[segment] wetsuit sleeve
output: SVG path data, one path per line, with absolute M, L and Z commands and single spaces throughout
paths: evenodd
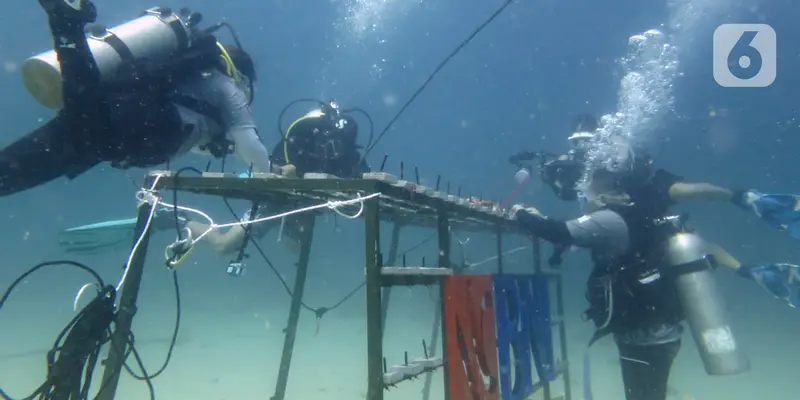
M 652 195 L 655 198 L 647 199 L 646 202 L 662 204 L 667 207 L 677 204 L 670 196 L 669 193 L 670 188 L 676 183 L 681 182 L 685 179 L 681 176 L 675 175 L 662 169 L 657 169 L 650 181 L 650 185 Z
M 582 247 L 597 249 L 599 248 L 620 253 L 626 251 L 629 245 L 629 236 L 628 227 L 624 219 L 616 212 L 609 210 L 601 210 L 566 222 L 566 226 L 572 240 L 572 244 Z
M 521 209 L 516 215 L 517 220 L 524 231 L 530 234 L 556 244 L 576 245 L 582 247 L 612 249 L 616 251 L 623 252 L 628 248 L 629 241 L 627 224 L 619 214 L 609 210 L 603 210 L 572 220 L 564 222 L 531 214 Z
M 269 154 L 260 137 L 249 105 L 246 92 L 239 87 L 234 80 L 221 74 L 215 81 L 216 91 L 220 97 L 219 104 L 222 120 L 226 124 L 225 129 L 227 137 L 234 142 L 236 156 L 249 165 L 253 166 L 254 170 L 258 172 L 269 172 Z
M 515 216 L 522 230 L 529 234 L 538 237 L 555 244 L 572 244 L 573 240 L 565 222 L 532 214 L 524 210 L 519 210 Z

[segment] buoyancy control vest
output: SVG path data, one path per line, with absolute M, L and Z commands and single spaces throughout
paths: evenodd
M 192 46 L 169 60 L 154 62 L 147 59 L 139 59 L 120 69 L 116 77 L 106 84 L 109 100 L 120 107 L 121 118 L 132 115 L 139 116 L 144 122 L 144 129 L 153 130 L 147 134 L 147 146 L 140 146 L 137 132 L 141 129 L 131 129 L 130 136 L 134 139 L 124 152 L 125 159 L 111 162 L 116 168 L 139 167 L 147 167 L 165 162 L 182 146 L 195 127 L 183 125 L 175 105 L 179 105 L 212 120 L 219 126 L 224 126 L 219 108 L 204 101 L 180 93 L 177 88 L 193 79 L 202 79 L 202 74 L 211 69 L 220 68 L 222 51 L 215 37 L 210 34 L 194 39 Z M 211 138 L 210 142 L 213 147 L 223 149 L 231 148 L 227 143 L 216 144 L 227 141 L 224 134 Z M 227 152 L 211 152 L 215 157 L 223 157 Z
M 622 255 L 609 257 L 596 253 L 591 256 L 595 264 L 588 280 L 586 296 L 590 307 L 583 315 L 594 322 L 598 331 L 593 341 L 609 333 L 620 333 L 662 324 L 676 324 L 684 318 L 675 286 L 669 277 L 661 273 L 659 265 L 654 265 L 652 255 L 657 252 L 666 240 L 683 229 L 680 217 L 650 215 L 645 208 L 634 205 L 627 206 L 607 206 L 607 208 L 619 214 L 628 226 L 630 242 L 628 250 Z

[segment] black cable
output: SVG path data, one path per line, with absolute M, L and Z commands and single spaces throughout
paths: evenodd
M 99 360 L 101 347 L 110 339 L 110 325 L 116 320 L 116 289 L 112 286 L 107 286 L 97 272 L 83 264 L 68 259 L 41 263 L 33 267 L 18 277 L 9 287 L 0 299 L 0 310 L 4 306 L 14 289 L 31 274 L 45 267 L 66 265 L 78 268 L 91 274 L 95 280 L 99 290 L 97 296 L 74 317 L 60 332 L 53 346 L 47 353 L 47 378 L 26 400 L 37 398 L 41 400 L 79 400 L 88 399 L 90 386 L 95 366 Z M 0 388 L 0 397 L 7 400 L 13 399 Z M 151 399 L 155 399 L 152 385 L 148 382 L 151 392 Z M 101 387 L 101 391 L 108 382 L 108 380 Z
M 305 309 L 314 313 L 317 319 L 321 319 L 323 315 L 329 311 L 335 310 L 348 300 L 367 284 L 365 280 L 363 282 L 350 291 L 350 292 L 337 302 L 327 308 L 323 306 L 315 308 L 309 306 L 301 300 L 301 306 Z M 268 265 L 284 288 L 287 294 L 292 298 L 293 294 L 286 282 L 279 273 L 255 239 L 251 237 L 251 242 Z M 436 234 L 434 233 L 422 241 L 400 253 L 400 257 L 420 247 L 431 240 Z M 237 218 L 235 213 L 228 203 L 226 198 L 224 199 L 229 209 L 233 214 Z
M 514 0 L 506 0 L 490 17 L 481 24 L 464 40 L 439 64 L 423 83 L 412 95 L 395 115 L 381 132 L 373 144 L 366 149 L 361 159 L 357 165 L 359 165 L 365 160 L 367 156 L 383 137 L 387 134 L 389 130 L 405 111 L 425 89 L 427 86 L 446 65 L 454 57 L 473 39 L 487 26 L 501 14 Z
M 246 235 L 244 240 L 248 240 L 255 247 L 257 251 L 279 281 L 285 290 L 289 297 L 293 297 L 293 294 L 285 280 L 258 243 L 252 235 Z M 301 306 L 305 309 L 314 313 L 317 319 L 321 319 L 324 314 L 339 307 L 366 284 L 362 283 L 342 299 L 330 307 L 312 307 L 308 305 L 301 299 Z M 236 220 L 240 220 L 238 215 L 230 204 L 229 200 L 223 196 L 223 201 L 227 209 Z M 223 158 L 222 171 L 224 173 L 224 160 Z
M 283 118 L 285 114 L 290 108 L 296 104 L 303 102 L 312 102 L 324 107 L 325 103 L 321 101 L 316 99 L 306 98 L 300 98 L 294 100 L 290 102 L 283 108 L 279 114 L 277 123 L 278 131 L 279 136 L 280 135 L 281 141 L 284 140 L 286 132 L 283 129 Z M 224 160 L 223 162 L 223 173 L 224 171 Z
M 145 381 L 151 389 L 151 397 L 154 397 L 152 386 L 150 381 L 163 373 L 168 366 L 172 356 L 179 332 L 182 311 L 179 282 L 176 270 L 172 269 L 173 284 L 176 298 L 176 319 L 166 357 L 164 363 L 156 372 L 151 375 L 147 373 L 134 346 L 134 340 L 132 332 L 128 341 L 131 351 L 126 354 L 124 360 L 132 353 L 137 361 L 138 367 L 142 370 L 142 375 L 136 374 L 130 366 L 123 362 L 123 366 L 130 375 L 135 379 Z M 175 224 L 175 228 L 178 240 L 182 240 L 183 232 L 180 225 L 178 207 L 178 180 L 181 174 L 187 171 L 192 171 L 202 176 L 202 172 L 193 167 L 184 167 L 175 172 L 173 179 L 174 180 L 173 189 L 173 216 Z M 117 349 L 119 355 L 122 349 Z
M 141 375 L 136 374 L 127 364 L 122 364 L 127 371 L 134 379 L 148 382 L 162 374 L 168 366 L 172 356 L 179 332 L 181 317 L 181 299 L 178 279 L 176 270 L 172 270 L 173 283 L 176 300 L 176 320 L 165 360 L 161 367 L 154 374 L 148 374 L 143 368 L 141 363 L 138 364 L 143 374 Z M 133 349 L 133 334 L 129 340 L 131 344 L 131 349 Z M 134 357 L 138 359 L 139 358 L 134 349 Z
M 249 239 L 250 243 L 255 247 L 257 251 L 267 264 L 286 291 L 289 296 L 294 296 L 288 285 L 272 262 L 252 235 L 244 239 Z M 238 215 L 230 204 L 227 198 L 223 197 L 223 201 L 227 209 L 236 220 L 240 220 Z M 318 315 L 319 310 L 326 307 L 316 308 L 311 307 L 301 300 L 301 307 Z
M 124 355 L 122 365 L 128 374 L 137 380 L 143 381 L 147 384 L 150 394 L 151 400 L 155 399 L 154 388 L 151 381 L 162 374 L 169 365 L 177 340 L 180 328 L 182 310 L 179 283 L 177 271 L 173 269 L 172 271 L 173 283 L 176 300 L 176 319 L 164 363 L 155 373 L 149 374 L 146 369 L 138 352 L 135 347 L 135 340 L 132 331 L 126 343 L 130 349 Z M 173 199 L 173 215 L 175 222 L 175 228 L 179 240 L 182 240 L 182 230 L 179 223 L 178 204 L 178 193 L 177 186 L 179 175 L 189 170 L 202 176 L 202 172 L 193 167 L 184 167 L 175 172 L 174 176 Z M 133 354 L 138 367 L 143 374 L 139 375 L 125 362 L 130 354 Z M 112 340 L 112 344 L 119 355 L 123 353 L 123 348 L 118 347 Z M 110 376 L 101 386 L 100 392 L 108 384 L 113 376 Z
M 368 121 L 370 126 L 369 134 L 366 146 L 364 146 L 365 149 L 371 147 L 373 143 L 374 139 L 374 123 L 370 115 L 364 110 L 358 107 L 352 107 L 354 108 L 345 109 L 340 112 L 343 114 L 351 114 L 355 112 L 359 113 L 365 117 Z

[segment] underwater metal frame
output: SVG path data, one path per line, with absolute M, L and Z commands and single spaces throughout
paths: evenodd
M 383 173 L 365 174 L 364 179 L 342 179 L 323 174 L 308 174 L 303 178 L 291 179 L 272 174 L 255 174 L 249 178 L 240 178 L 234 175 L 207 172 L 200 176 L 179 176 L 169 171 L 153 171 L 146 176 L 145 186 L 157 190 L 175 190 L 268 203 L 277 200 L 300 207 L 332 201 L 350 200 L 379 192 L 379 196 L 363 200 L 362 218 L 365 225 L 365 256 L 368 371 L 366 400 L 383 400 L 386 389 L 383 350 L 383 332 L 392 285 L 438 285 L 444 300 L 444 279 L 462 271 L 452 266 L 450 256 L 451 230 L 491 233 L 496 236 L 497 263 L 500 276 L 504 273 L 502 244 L 504 235 L 516 233 L 515 224 L 501 211 L 470 203 L 464 199 L 404 181 L 398 181 Z M 106 362 L 103 378 L 104 385 L 96 399 L 113 400 L 127 350 L 127 342 L 135 310 L 150 234 L 143 230 L 152 206 L 144 203 L 139 209 L 135 237 L 143 236 L 137 252 L 133 257 L 120 301 L 119 315 Z M 309 212 L 306 219 L 311 229 L 306 229 L 302 238 L 297 272 L 275 392 L 270 400 L 284 400 L 307 273 L 315 215 Z M 397 248 L 401 227 L 411 225 L 436 228 L 439 248 L 437 266 L 430 268 L 396 266 Z M 559 363 L 553 370 L 564 380 L 564 400 L 571 400 L 571 395 L 563 310 L 563 296 L 560 272 L 541 268 L 540 241 L 533 240 L 534 270 L 531 275 L 546 276 L 555 284 L 556 315 L 552 317 L 551 325 L 558 326 L 560 342 Z M 383 261 L 380 246 L 380 224 L 382 220 L 394 223 L 386 266 Z M 447 324 L 441 323 L 446 301 L 440 303 L 429 347 L 435 351 L 438 337 L 448 338 Z M 551 400 L 551 380 L 536 382 L 534 391 L 543 390 L 544 400 Z M 429 399 L 433 367 L 418 374 L 425 375 L 424 400 Z M 452 396 L 448 383 L 449 375 L 444 361 L 445 400 L 474 400 Z M 447 359 L 447 346 L 443 343 L 442 361 Z

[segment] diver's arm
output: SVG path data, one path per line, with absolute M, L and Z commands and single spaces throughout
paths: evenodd
M 610 210 L 602 210 L 565 222 L 546 217 L 534 210 L 521 209 L 515 213 L 518 222 L 523 231 L 555 244 L 572 245 L 588 248 L 602 248 L 622 252 L 626 250 L 629 244 L 628 229 L 626 222 L 619 214 Z
M 208 244 L 214 251 L 220 254 L 229 254 L 239 251 L 248 239 L 243 223 L 231 226 L 227 231 L 222 232 L 217 229 L 213 229 L 200 240 Z M 263 238 L 269 230 L 278 224 L 281 220 L 274 219 L 254 222 L 250 223 L 249 228 L 251 236 L 257 239 Z M 207 224 L 195 221 L 187 221 L 185 226 L 191 231 L 192 237 L 199 237 L 211 227 Z M 269 209 L 265 206 L 259 206 L 255 211 L 256 215 L 251 220 L 260 219 Z M 250 213 L 254 210 L 250 209 L 243 216 L 241 222 L 247 221 L 251 221 Z
M 732 190 L 707 183 L 695 182 L 684 182 L 683 177 L 673 174 L 662 169 L 657 169 L 650 181 L 651 186 L 663 203 L 670 205 L 678 203 L 697 202 L 731 202 L 735 194 Z
M 210 246 L 212 250 L 220 254 L 229 254 L 238 251 L 242 246 L 245 236 L 245 232 L 242 225 L 235 225 L 223 233 L 216 229 L 212 230 L 200 240 Z M 198 237 L 211 227 L 201 222 L 189 221 L 186 226 L 191 232 L 192 237 Z
M 221 74 L 215 81 L 215 88 L 219 97 L 219 102 L 222 119 L 226 125 L 225 129 L 227 137 L 234 142 L 236 156 L 248 165 L 252 165 L 255 172 L 270 172 L 269 154 L 260 137 L 249 105 L 246 92 L 238 86 L 234 80 Z
M 670 186 L 668 191 L 670 199 L 677 203 L 696 202 L 728 202 L 732 201 L 734 195 L 734 191 L 707 183 L 691 183 L 677 182 Z
M 572 244 L 573 240 L 567 227 L 566 222 L 557 220 L 543 216 L 534 209 L 521 209 L 515 212 L 515 217 L 521 229 L 527 233 L 553 243 L 560 244 Z

